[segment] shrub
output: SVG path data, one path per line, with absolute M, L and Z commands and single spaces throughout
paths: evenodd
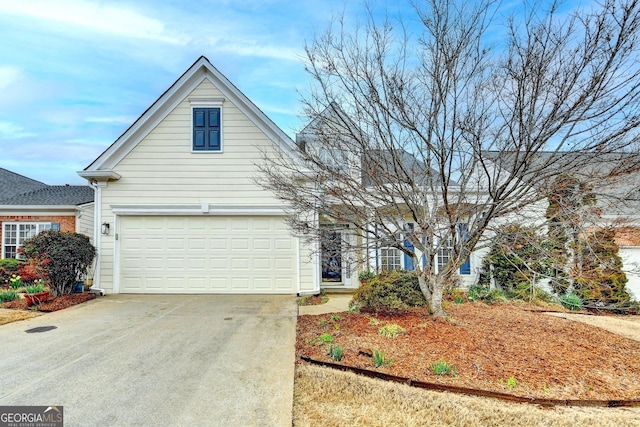
M 537 227 L 527 226 L 516 224 L 507 224 L 496 231 L 496 235 L 489 251 L 484 258 L 479 281 L 481 285 L 488 286 L 492 278 L 498 287 L 510 293 L 518 288 L 531 287 L 540 276 L 548 276 L 552 271 L 553 262 L 547 255 L 551 243 L 545 237 L 538 234 Z
M 477 285 L 473 285 L 469 290 L 467 295 L 467 299 L 472 302 L 477 301 L 482 301 L 488 304 L 492 304 L 497 301 L 504 301 L 505 299 L 503 292 L 497 289 L 491 289 L 487 286 Z
M 399 336 L 400 334 L 404 334 L 406 332 L 405 329 L 400 326 L 396 324 L 391 323 L 379 328 L 378 333 L 380 335 L 389 338 L 395 338 Z
M 12 258 L 4 258 L 0 259 L 0 268 L 1 268 L 5 269 L 14 273 L 17 273 L 17 269 L 19 265 L 22 261 L 18 259 Z
M 426 301 L 419 287 L 418 279 L 414 273 L 409 271 L 394 270 L 389 272 L 384 272 L 376 276 L 359 287 L 354 296 L 351 304 L 357 307 L 362 311 L 367 312 L 399 312 L 404 311 L 412 307 L 425 305 Z
M 323 344 L 326 343 L 331 343 L 334 341 L 334 337 L 330 334 L 328 333 L 327 333 L 320 335 L 319 338 Z
M 520 283 L 513 289 L 507 293 L 507 297 L 511 299 L 515 299 L 520 300 L 531 302 L 535 302 L 539 301 L 550 302 L 554 299 L 552 296 L 537 286 L 533 286 L 529 283 Z
M 573 293 L 568 293 L 562 296 L 561 296 L 559 300 L 561 305 L 571 310 L 579 310 L 583 307 L 583 302 L 581 298 L 577 294 Z
M 361 272 L 360 272 L 358 276 L 360 283 L 363 284 L 369 281 L 375 277 L 375 273 L 370 270 L 366 270 Z
M 78 279 L 85 275 L 89 266 L 95 257 L 96 251 L 88 237 L 81 234 L 70 232 L 44 231 L 35 236 L 24 241 L 22 251 L 27 260 L 34 260 L 43 270 L 46 274 L 50 290 L 53 296 L 59 296 L 65 294 L 71 294 Z
M 30 259 L 18 265 L 18 273 L 21 278 L 23 283 L 32 283 L 38 280 L 45 279 L 47 276 L 46 272 L 42 266 L 34 259 Z
M 573 290 L 587 305 L 604 306 L 627 306 L 631 299 L 626 289 L 627 278 L 622 268 L 622 261 L 619 255 L 619 249 L 615 241 L 615 231 L 609 228 L 595 231 L 581 240 L 579 249 L 582 260 L 580 273 L 574 275 Z

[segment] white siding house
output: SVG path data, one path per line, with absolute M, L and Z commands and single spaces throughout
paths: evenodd
M 94 286 L 110 293 L 267 293 L 290 294 L 318 292 L 317 262 L 301 239 L 290 233 L 285 224 L 285 208 L 272 194 L 260 188 L 257 166 L 266 151 L 280 150 L 295 156 L 294 142 L 217 70 L 205 57 L 201 57 L 113 144 L 80 174 L 96 187 L 96 226 L 102 229 L 97 243 L 99 259 Z

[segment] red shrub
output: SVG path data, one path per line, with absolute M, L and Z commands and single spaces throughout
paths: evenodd
M 28 261 L 23 263 L 18 266 L 18 274 L 23 282 L 24 283 L 29 284 L 34 282 L 39 279 L 46 279 L 46 273 L 38 263 L 32 259 Z

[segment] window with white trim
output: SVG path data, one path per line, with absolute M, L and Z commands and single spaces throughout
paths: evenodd
M 439 247 L 437 254 L 437 267 L 439 273 L 444 270 L 449 262 L 453 251 L 452 239 L 450 237 L 444 244 Z
M 194 98 L 190 100 L 192 111 L 192 152 L 221 152 L 223 144 L 222 137 L 222 105 L 225 99 L 217 98 Z
M 453 254 L 453 242 L 452 238 L 448 238 L 445 244 L 441 245 L 437 253 L 437 271 L 439 272 L 446 268 Z M 458 238 L 462 241 L 467 240 L 469 231 L 467 223 L 457 223 Z M 462 275 L 470 275 L 471 273 L 470 257 L 466 256 L 464 263 L 459 267 L 459 273 Z
M 14 223 L 4 222 L 2 228 L 2 258 L 16 258 L 19 249 L 25 240 L 43 231 L 48 230 L 55 229 L 59 230 L 59 223 L 41 222 L 12 222 Z
M 390 271 L 402 269 L 401 262 L 402 257 L 402 253 L 399 249 L 392 247 L 380 248 L 380 266 L 382 270 Z

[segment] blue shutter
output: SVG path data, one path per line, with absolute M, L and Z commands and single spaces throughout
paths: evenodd
M 414 268 L 413 258 L 409 256 L 405 253 L 403 253 L 404 259 L 404 269 L 407 270 L 413 270 Z M 406 248 L 411 249 L 409 250 L 414 251 L 414 246 L 408 239 L 404 239 L 403 246 Z M 404 226 L 405 230 L 412 231 L 414 227 L 414 223 L 408 223 Z
M 220 108 L 209 109 L 209 149 L 212 150 L 218 151 L 221 149 L 220 142 Z
M 193 151 L 218 151 L 221 149 L 220 126 L 220 108 L 195 108 L 193 111 Z
M 459 235 L 462 240 L 468 240 L 468 224 L 464 223 L 460 223 L 456 225 L 458 226 L 458 231 Z M 468 255 L 464 263 L 460 267 L 459 272 L 463 275 L 471 275 L 470 261 L 470 257 Z

